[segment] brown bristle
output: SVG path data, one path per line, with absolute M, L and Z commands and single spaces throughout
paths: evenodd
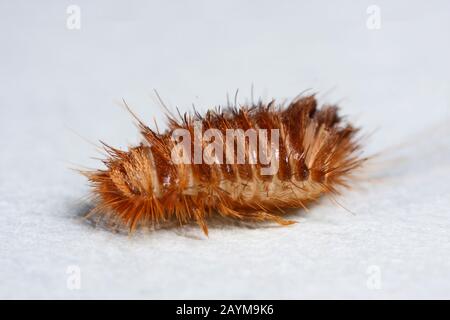
M 358 130 L 342 121 L 335 106 L 325 106 L 319 109 L 314 95 L 296 99 L 286 107 L 276 106 L 275 102 L 239 107 L 229 107 L 222 110 L 208 111 L 206 116 L 185 114 L 179 121 L 170 115 L 168 130 L 161 134 L 152 130 L 139 120 L 139 126 L 144 139 L 143 143 L 126 151 L 121 151 L 104 144 L 109 157 L 104 162 L 108 169 L 84 172 L 92 184 L 96 205 L 92 213 L 107 217 L 117 224 L 124 225 L 133 230 L 139 225 L 144 226 L 172 220 L 178 221 L 181 225 L 195 220 L 207 235 L 208 230 L 206 224 L 207 218 L 215 214 L 242 220 L 255 221 L 274 221 L 285 226 L 294 222 L 282 218 L 283 209 L 294 208 L 305 208 L 311 202 L 328 193 L 336 193 L 339 186 L 347 187 L 350 174 L 364 162 L 359 153 L 360 145 L 356 137 Z M 177 143 L 172 137 L 176 129 L 186 130 L 193 138 L 189 149 L 195 150 L 195 123 L 200 124 L 202 136 L 209 129 L 217 129 L 225 138 L 227 130 L 238 129 L 245 131 L 251 129 L 257 130 L 266 129 L 268 142 L 273 141 L 272 129 L 279 129 L 278 145 L 270 154 L 272 160 L 276 160 L 277 170 L 272 174 L 262 174 L 262 168 L 267 167 L 267 163 L 261 164 L 261 152 L 256 163 L 250 163 L 251 147 L 250 137 L 244 137 L 242 148 L 245 152 L 245 163 L 235 163 L 220 162 L 209 164 L 204 161 L 197 163 L 193 152 L 188 155 L 189 162 L 180 163 L 174 161 L 172 152 Z M 223 160 L 228 152 L 238 158 L 238 146 L 223 144 Z M 208 144 L 203 140 L 200 147 L 204 147 Z M 262 141 L 259 135 L 257 141 Z

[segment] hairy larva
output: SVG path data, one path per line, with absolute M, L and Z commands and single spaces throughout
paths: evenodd
M 348 183 L 354 170 L 360 167 L 366 159 L 361 156 L 361 144 L 357 136 L 358 129 L 342 121 L 336 106 L 323 106 L 319 109 L 314 95 L 297 98 L 286 106 L 278 105 L 273 101 L 268 104 L 260 103 L 248 106 L 219 108 L 209 111 L 203 116 L 198 113 L 175 116 L 168 114 L 169 129 L 163 133 L 152 130 L 136 117 L 144 141 L 139 145 L 122 151 L 104 144 L 108 157 L 104 162 L 106 170 L 84 171 L 92 186 L 96 205 L 91 212 L 109 219 L 115 224 L 127 226 L 132 232 L 138 225 L 146 226 L 172 220 L 178 221 L 180 225 L 196 221 L 204 232 L 208 233 L 206 219 L 215 214 L 240 220 L 255 221 L 273 221 L 285 226 L 294 222 L 281 217 L 287 208 L 305 208 L 311 202 L 328 193 L 338 193 L 338 186 L 349 187 Z M 225 138 L 233 138 L 231 142 Z

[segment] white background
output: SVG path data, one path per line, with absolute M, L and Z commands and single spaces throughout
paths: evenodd
M 450 298 L 450 147 L 448 126 L 450 117 L 450 4 L 446 1 L 152 1 L 0 1 L 0 298 L 419 298 Z M 158 121 L 164 128 L 163 112 L 152 91 L 156 88 L 167 105 L 189 111 L 193 102 L 200 111 L 221 104 L 239 88 L 239 102 L 249 100 L 252 83 L 257 97 L 288 99 L 307 89 L 318 93 L 322 102 L 339 103 L 344 114 L 368 133 L 375 131 L 367 143 L 367 153 L 381 152 L 363 185 L 337 199 L 355 215 L 326 199 L 307 212 L 292 216 L 300 223 L 289 227 L 265 226 L 212 225 L 207 239 L 195 225 L 179 229 L 162 230 L 128 237 L 87 225 L 80 217 L 88 205 L 82 199 L 90 192 L 86 181 L 69 167 L 100 167 L 99 155 L 89 141 L 103 140 L 121 149 L 140 140 L 130 115 L 118 105 L 123 97 L 146 122 Z M 73 3 L 81 8 L 81 30 L 68 30 L 66 8 Z M 367 8 L 374 3 L 381 9 L 381 29 L 374 30 L 367 28 Z M 73 289 L 67 267 L 76 265 L 81 273 L 81 288 Z

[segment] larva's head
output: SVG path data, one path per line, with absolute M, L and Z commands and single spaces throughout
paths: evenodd
M 132 148 L 127 153 L 108 146 L 104 149 L 109 153 L 109 158 L 104 160 L 107 170 L 100 170 L 84 173 L 88 178 L 92 185 L 97 202 L 96 212 L 108 213 L 114 215 L 127 225 L 134 222 L 132 219 L 136 210 L 139 211 L 144 204 L 144 200 L 152 197 L 153 189 L 151 178 L 153 176 L 152 171 L 152 164 L 149 155 L 149 147 L 142 145 Z M 134 212 L 130 212 L 132 208 Z

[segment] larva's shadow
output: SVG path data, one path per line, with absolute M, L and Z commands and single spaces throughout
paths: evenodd
M 131 233 L 129 227 L 115 219 L 112 213 L 90 214 L 95 205 L 86 201 L 79 203 L 70 205 L 70 211 L 75 219 L 87 227 L 113 233 L 124 236 L 152 234 L 156 235 L 160 232 L 165 232 L 170 231 L 180 236 L 195 239 L 204 239 L 205 237 L 201 229 L 195 221 L 181 225 L 175 220 L 162 222 L 151 226 L 139 226 Z M 248 230 L 260 229 L 283 228 L 290 227 L 281 225 L 275 222 L 268 221 L 260 222 L 238 220 L 221 216 L 218 214 L 207 219 L 207 224 L 210 235 L 216 231 L 229 229 L 230 230 L 242 229 L 243 231 Z M 307 215 L 306 211 L 302 209 L 290 209 L 285 211 L 282 217 L 287 220 L 297 221 Z

